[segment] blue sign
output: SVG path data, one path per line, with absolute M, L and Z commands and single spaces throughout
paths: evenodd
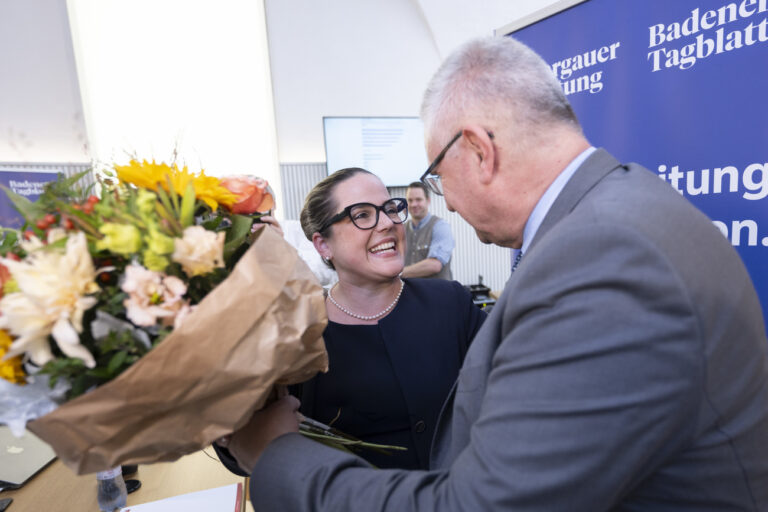
M 587 138 L 596 146 L 606 148 L 623 162 L 638 162 L 653 171 L 709 216 L 740 254 L 759 293 L 764 313 L 768 311 L 768 104 L 768 0 L 642 0 L 590 0 L 510 34 L 534 49 L 550 64 L 580 120 Z
M 14 192 L 25 197 L 31 201 L 35 201 L 43 191 L 45 184 L 56 180 L 59 173 L 55 171 L 26 171 L 8 170 L 0 169 L 0 183 Z M 0 226 L 10 228 L 21 228 L 24 223 L 24 219 L 15 209 L 12 203 L 6 194 L 0 190 Z

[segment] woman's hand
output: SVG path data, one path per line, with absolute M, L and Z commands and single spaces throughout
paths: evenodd
M 257 230 L 261 228 L 261 224 L 265 224 L 270 226 L 276 230 L 280 235 L 282 237 L 284 237 L 284 233 L 281 226 L 278 221 L 273 217 L 268 215 L 264 215 L 259 218 L 260 223 L 254 223 L 251 229 L 251 232 L 255 232 Z
M 299 416 L 298 409 L 301 402 L 290 394 L 279 399 L 268 406 L 255 412 L 248 424 L 233 434 L 227 444 L 227 448 L 238 464 L 244 471 L 250 474 L 258 459 L 263 451 L 271 441 L 284 434 L 291 432 L 298 432 L 299 426 Z

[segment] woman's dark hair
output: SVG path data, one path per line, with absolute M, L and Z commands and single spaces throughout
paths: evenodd
M 338 170 L 316 184 L 306 197 L 300 216 L 300 222 L 304 233 L 308 240 L 312 241 L 312 236 L 316 231 L 327 238 L 330 227 L 325 229 L 325 233 L 320 230 L 332 217 L 338 213 L 339 209 L 333 198 L 333 192 L 337 185 L 357 174 L 363 173 L 373 175 L 373 173 L 361 168 L 354 167 Z M 330 261 L 323 260 L 330 268 L 334 268 Z

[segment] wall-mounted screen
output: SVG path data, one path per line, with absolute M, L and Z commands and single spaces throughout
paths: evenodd
M 352 167 L 361 167 L 372 172 L 381 178 L 385 185 L 390 187 L 405 186 L 419 178 L 428 165 L 424 144 L 423 124 L 418 117 L 323 117 L 327 169 L 329 174 L 343 168 Z

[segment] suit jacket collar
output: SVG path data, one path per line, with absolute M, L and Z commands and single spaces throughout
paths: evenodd
M 479 386 L 470 394 L 466 392 L 460 400 L 456 394 L 459 380 L 466 374 L 465 378 L 473 378 L 476 382 L 481 379 L 474 374 L 485 372 L 487 378 L 494 353 L 501 341 L 501 330 L 503 321 L 498 318 L 504 314 L 508 300 L 516 293 L 515 276 L 521 269 L 511 276 L 488 319 L 475 337 L 460 372 L 459 378 L 454 385 L 442 409 L 432 446 L 430 464 L 431 469 L 448 467 L 466 445 L 466 441 L 471 424 L 479 405 L 471 400 L 480 400 L 484 391 L 484 384 Z M 538 241 L 545 237 L 548 231 L 573 210 L 585 195 L 610 172 L 622 165 L 604 149 L 597 149 L 579 167 L 557 197 L 542 221 L 526 253 L 531 251 Z
M 620 162 L 611 155 L 604 149 L 598 147 L 582 164 L 568 182 L 560 193 L 545 217 L 528 249 L 528 253 L 534 247 L 537 242 L 545 236 L 546 232 L 573 209 L 588 192 L 592 188 L 607 175 L 616 168 L 621 166 Z

